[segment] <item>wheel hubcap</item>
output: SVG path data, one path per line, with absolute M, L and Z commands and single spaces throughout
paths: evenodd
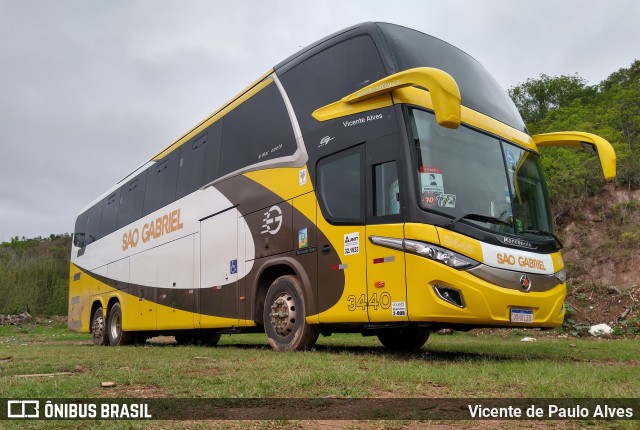
M 271 313 L 269 314 L 272 326 L 273 326 L 277 334 L 281 336 L 286 336 L 290 334 L 294 328 L 297 316 L 295 300 L 292 295 L 285 293 L 281 293 L 274 301 L 271 307 Z
M 118 315 L 117 314 L 116 318 L 112 318 L 111 321 L 110 327 L 111 337 L 113 339 L 117 339 L 119 335 L 120 331 L 121 324 L 120 321 L 120 316 Z

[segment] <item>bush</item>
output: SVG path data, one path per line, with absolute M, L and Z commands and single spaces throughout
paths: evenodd
M 13 238 L 10 243 L 0 244 L 0 295 L 3 299 L 0 303 L 0 314 L 14 314 L 26 311 L 35 316 L 67 315 L 67 307 L 69 260 L 71 240 L 69 235 L 52 235 L 48 238 Z

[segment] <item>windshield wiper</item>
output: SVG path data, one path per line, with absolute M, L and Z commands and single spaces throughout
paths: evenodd
M 474 220 L 493 224 L 504 225 L 513 228 L 512 224 L 499 218 L 491 216 L 474 213 L 466 213 L 459 217 L 446 224 L 445 227 L 446 228 L 452 229 L 456 223 L 464 219 Z
M 563 248 L 563 245 L 557 236 L 550 232 L 542 230 L 523 230 L 519 232 L 525 234 L 530 234 L 547 236 L 553 238 L 560 248 Z

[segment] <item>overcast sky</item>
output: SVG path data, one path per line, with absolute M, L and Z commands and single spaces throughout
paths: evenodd
M 506 89 L 531 77 L 577 73 L 594 84 L 640 57 L 640 0 L 587 1 L 540 0 L 394 1 L 240 1 L 146 0 L 142 1 L 54 0 L 0 0 L 0 243 L 16 236 L 32 237 L 72 231 L 78 211 L 280 61 L 305 46 L 333 32 L 363 21 L 384 21 L 404 25 L 440 38 L 475 56 Z

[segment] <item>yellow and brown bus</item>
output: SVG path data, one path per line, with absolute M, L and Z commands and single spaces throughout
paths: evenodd
M 264 331 L 276 350 L 297 350 L 312 347 L 321 333 L 354 332 L 376 336 L 388 348 L 417 349 L 424 344 L 432 330 L 447 327 L 463 330 L 475 327 L 558 327 L 564 318 L 565 272 L 560 243 L 555 235 L 537 149 L 546 146 L 581 146 L 598 152 L 605 178 L 615 177 L 615 154 L 607 141 L 587 133 L 567 132 L 530 136 L 513 102 L 481 65 L 466 53 L 434 37 L 393 24 L 363 23 L 333 34 L 284 60 L 225 105 L 90 204 L 77 217 L 71 259 L 68 325 L 73 331 L 92 332 L 95 345 L 123 345 L 159 334 L 174 335 L 179 343 L 200 342 L 215 345 L 223 333 Z

